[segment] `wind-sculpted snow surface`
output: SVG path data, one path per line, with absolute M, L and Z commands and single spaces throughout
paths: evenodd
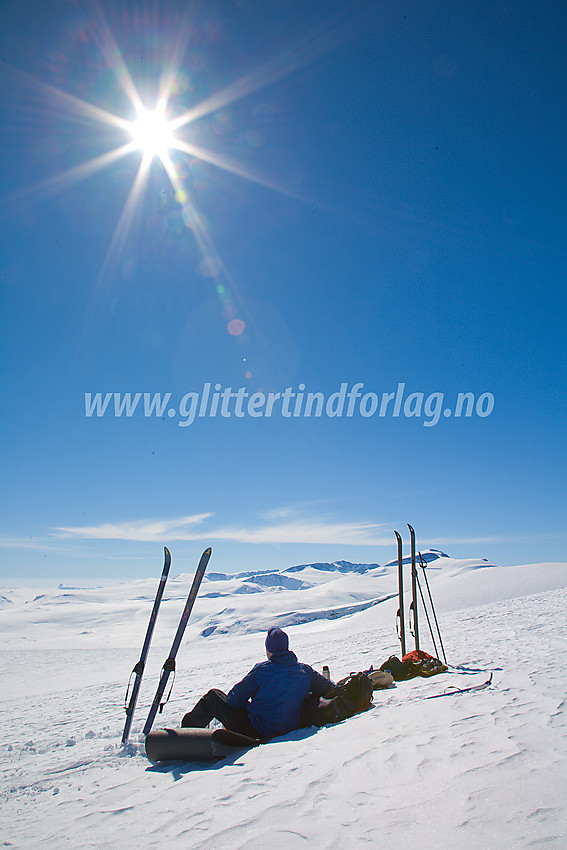
M 18 848 L 198 848 L 221 846 L 229 850 L 378 847 L 403 850 L 409 846 L 463 850 L 567 846 L 567 824 L 564 801 L 566 742 L 564 667 L 567 564 L 504 567 L 438 557 L 427 567 L 451 672 L 429 679 L 415 679 L 374 694 L 374 708 L 334 727 L 296 731 L 254 750 L 239 752 L 218 762 L 151 765 L 145 757 L 141 730 L 187 591 L 188 579 L 182 576 L 170 583 L 159 619 L 128 747 L 120 747 L 125 687 L 147 624 L 156 579 L 106 588 L 49 589 L 0 589 L 8 603 L 1 608 L 0 703 L 3 738 L 0 748 L 0 830 L 3 846 Z M 227 689 L 263 656 L 264 629 L 282 617 L 297 655 L 320 670 L 327 663 L 335 679 L 400 653 L 395 631 L 395 574 L 375 567 L 365 572 L 327 573 L 328 580 L 297 591 L 266 587 L 254 595 L 236 592 L 251 576 L 202 583 L 210 598 L 199 597 L 178 657 L 176 685 L 158 724 L 173 726 L 209 686 Z M 427 701 L 424 697 L 486 681 L 492 671 L 494 681 L 484 690 Z M 317 616 L 300 624 L 300 614 L 328 614 L 342 609 L 341 617 Z M 219 626 L 205 638 L 200 633 L 215 616 Z M 307 567 L 297 578 L 325 572 Z M 432 651 L 425 631 L 422 648 Z
M 320 620 L 338 619 L 349 616 L 367 609 L 392 597 L 384 597 L 384 599 L 374 599 L 351 605 L 320 609 L 292 611 L 271 615 L 270 624 L 283 629 Z M 222 616 L 226 614 L 226 609 L 219 618 L 219 623 L 210 622 L 200 634 L 205 637 L 214 633 L 221 634 L 248 634 L 252 632 L 265 632 L 266 614 L 260 611 L 257 615 L 252 615 L 244 621 L 237 619 L 227 622 L 227 618 Z

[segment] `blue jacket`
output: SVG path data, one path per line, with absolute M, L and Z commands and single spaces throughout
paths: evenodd
M 296 728 L 299 723 L 302 705 L 308 693 L 321 696 L 329 692 L 334 684 L 305 664 L 298 662 L 295 654 L 288 650 L 272 655 L 269 660 L 256 664 L 246 676 L 229 691 L 228 704 L 234 707 L 246 708 L 254 728 L 263 736 L 270 737 L 284 734 Z

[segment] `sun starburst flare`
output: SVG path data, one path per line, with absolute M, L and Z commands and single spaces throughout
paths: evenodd
M 146 105 L 125 61 L 123 54 L 100 7 L 95 3 L 89 33 L 104 62 L 130 105 L 131 118 L 113 112 L 13 68 L 8 69 L 37 91 L 42 90 L 56 107 L 72 121 L 83 123 L 88 120 L 95 126 L 111 128 L 127 136 L 115 148 L 19 192 L 10 198 L 34 195 L 51 195 L 93 175 L 98 171 L 124 157 L 137 152 L 141 154 L 141 161 L 136 180 L 147 182 L 149 166 L 156 159 L 162 163 L 175 191 L 179 190 L 178 169 L 174 167 L 170 154 L 174 151 L 201 160 L 245 179 L 303 201 L 312 201 L 295 187 L 286 186 L 275 178 L 260 175 L 227 154 L 193 144 L 191 139 L 178 135 L 179 131 L 188 129 L 190 125 L 290 75 L 332 51 L 361 28 L 364 17 L 349 11 L 320 22 L 317 26 L 255 69 L 234 80 L 189 108 L 183 108 L 175 115 L 175 85 L 194 26 L 188 16 L 179 27 L 168 48 L 166 61 L 157 77 L 158 95 L 152 108 Z M 143 197 L 143 187 L 138 184 L 138 200 Z M 186 201 L 189 192 L 182 190 L 181 197 Z
M 168 155 L 170 149 L 178 147 L 178 141 L 175 137 L 172 127 L 172 122 L 167 120 L 162 109 L 148 110 L 144 108 L 138 118 L 130 124 L 128 130 L 132 137 L 132 141 L 136 149 L 140 150 L 144 156 L 151 157 L 157 156 L 161 159 Z
M 303 200 L 295 188 L 287 187 L 275 180 L 263 177 L 227 155 L 193 143 L 188 135 L 192 123 L 207 116 L 220 105 L 211 97 L 197 109 L 174 115 L 174 98 L 171 94 L 175 70 L 161 76 L 158 95 L 152 107 L 146 106 L 117 48 L 101 50 L 105 58 L 112 57 L 113 71 L 119 85 L 129 101 L 134 118 L 126 118 L 46 83 L 31 78 L 26 74 L 15 72 L 38 90 L 42 90 L 53 104 L 61 108 L 71 121 L 83 122 L 87 120 L 96 126 L 110 128 L 122 137 L 116 147 L 16 193 L 15 197 L 47 197 L 67 189 L 71 186 L 92 177 L 98 172 L 128 156 L 138 154 L 140 159 L 136 174 L 118 220 L 99 274 L 95 291 L 111 271 L 130 233 L 135 216 L 143 202 L 152 164 L 157 160 L 165 171 L 185 224 L 192 232 L 207 267 L 221 269 L 223 265 L 210 236 L 205 230 L 178 162 L 171 157 L 174 152 L 195 160 L 200 160 L 259 185 Z M 240 90 L 223 93 L 221 100 L 225 106 L 231 95 L 234 101 L 254 87 L 247 78 L 247 86 Z M 254 88 L 262 88 L 259 75 Z M 112 37 L 106 30 L 105 41 Z
M 254 329 L 257 336 L 262 337 L 233 278 L 215 246 L 211 232 L 195 204 L 193 189 L 194 162 L 203 162 L 245 180 L 304 202 L 312 203 L 312 197 L 296 185 L 287 185 L 273 175 L 261 174 L 234 155 L 202 143 L 204 126 L 196 134 L 194 125 L 212 115 L 223 117 L 219 111 L 277 82 L 333 50 L 358 24 L 348 17 L 323 22 L 256 68 L 188 106 L 182 82 L 186 77 L 182 69 L 194 29 L 189 13 L 168 40 L 160 69 L 156 69 L 154 96 L 146 89 L 152 83 L 145 78 L 143 88 L 138 87 L 100 6 L 94 3 L 87 39 L 98 51 L 102 62 L 98 70 L 106 66 L 116 84 L 107 94 L 115 102 L 118 93 L 124 97 L 124 108 L 107 109 L 101 102 L 92 102 L 14 68 L 8 69 L 36 95 L 44 94 L 51 113 L 81 128 L 89 127 L 89 146 L 94 132 L 101 131 L 100 139 L 105 148 L 99 153 L 4 199 L 2 204 L 29 197 L 41 198 L 60 193 L 129 157 L 139 157 L 136 169 L 91 292 L 85 321 L 87 325 L 96 322 L 97 310 L 92 309 L 105 291 L 109 295 L 133 228 L 140 219 L 153 167 L 162 167 L 179 209 L 179 218 L 194 239 L 202 259 L 197 268 L 202 275 L 215 281 L 215 288 L 225 316 L 229 316 L 227 331 L 240 339 L 244 328 Z M 262 339 L 262 346 L 268 349 L 268 341 Z

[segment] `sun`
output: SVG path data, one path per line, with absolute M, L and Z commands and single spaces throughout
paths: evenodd
M 175 137 L 172 122 L 167 120 L 162 109 L 156 107 L 152 110 L 142 109 L 135 121 L 130 122 L 129 131 L 132 138 L 132 144 L 134 148 L 141 151 L 144 156 L 149 158 L 158 157 L 163 160 L 171 149 L 176 147 L 178 142 Z
M 128 103 L 126 114 L 115 112 L 42 81 L 30 78 L 33 85 L 42 90 L 66 117 L 118 132 L 116 146 L 44 180 L 20 193 L 53 194 L 90 177 L 105 168 L 116 165 L 123 157 L 132 156 L 139 161 L 97 280 L 109 279 L 116 268 L 131 230 L 143 205 L 153 167 L 159 164 L 165 172 L 183 223 L 195 239 L 207 269 L 217 269 L 214 278 L 227 273 L 203 218 L 193 202 L 192 173 L 186 162 L 201 161 L 269 189 L 303 200 L 302 193 L 273 179 L 259 174 L 229 153 L 195 143 L 191 126 L 287 75 L 292 69 L 288 62 L 284 63 L 277 57 L 199 101 L 186 105 L 180 80 L 184 76 L 181 69 L 190 31 L 182 32 L 172 49 L 170 57 L 157 75 L 153 86 L 155 99 L 146 105 L 125 61 L 121 50 L 104 18 L 97 13 L 96 42 L 103 59 Z M 237 334 L 231 323 L 231 334 Z

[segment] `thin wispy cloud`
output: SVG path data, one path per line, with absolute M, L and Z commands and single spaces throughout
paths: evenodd
M 171 518 L 151 518 L 86 526 L 64 526 L 53 529 L 50 536 L 20 537 L 0 537 L 0 548 L 19 550 L 27 549 L 68 553 L 68 543 L 81 541 L 121 541 L 170 545 L 176 542 L 202 541 L 209 543 L 221 541 L 252 545 L 313 545 L 394 547 L 393 528 L 404 531 L 405 523 L 376 523 L 362 520 L 338 521 L 334 518 L 306 515 L 305 506 L 289 506 L 264 511 L 254 523 L 225 525 L 212 523 L 214 514 L 210 512 Z M 430 536 L 420 538 L 419 545 L 421 550 L 431 547 L 446 550 L 454 546 L 529 542 L 530 537 L 499 537 L 495 536 L 461 537 L 445 537 Z M 410 542 L 406 540 L 404 549 Z
M 166 519 L 150 519 L 77 527 L 67 526 L 54 529 L 58 537 L 68 539 L 111 540 L 122 540 L 169 543 L 176 541 L 221 540 L 247 544 L 285 544 L 386 545 L 392 542 L 385 537 L 385 526 L 362 521 L 340 522 L 323 518 L 298 517 L 295 509 L 287 507 L 282 509 L 267 512 L 256 524 L 220 526 L 215 527 L 204 523 L 214 515 L 209 513 Z
M 229 540 L 241 543 L 268 544 L 279 544 L 292 543 L 296 544 L 369 545 L 391 545 L 391 540 L 378 535 L 378 530 L 384 527 L 373 523 L 357 522 L 337 522 L 322 520 L 299 520 L 274 522 L 254 527 L 228 527 L 214 532 L 217 539 Z
M 208 513 L 196 514 L 198 515 L 185 516 L 172 519 L 147 519 L 117 523 L 104 523 L 96 526 L 60 527 L 55 529 L 57 536 L 69 539 L 125 540 L 144 542 L 161 542 L 166 543 L 173 540 L 195 540 L 205 536 L 189 531 L 192 527 L 197 526 L 212 515 Z

